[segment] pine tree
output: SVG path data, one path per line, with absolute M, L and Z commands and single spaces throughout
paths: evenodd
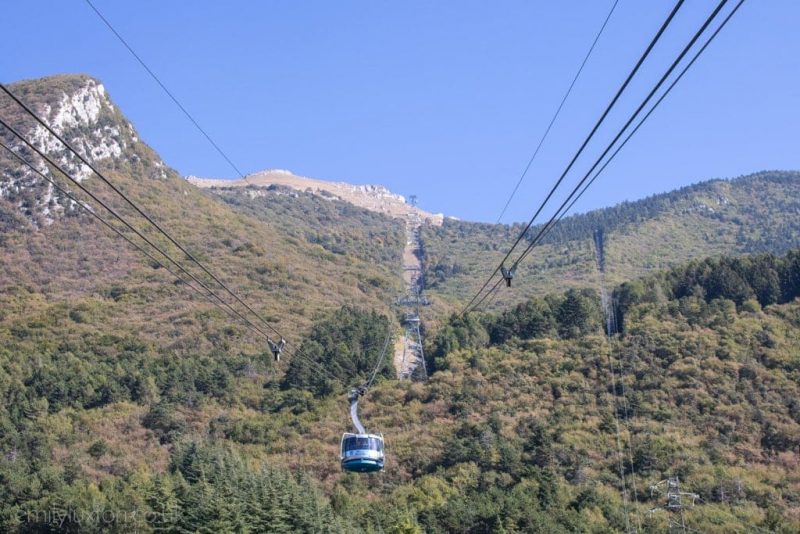
M 150 484 L 145 493 L 145 500 L 151 511 L 148 521 L 152 529 L 156 532 L 172 532 L 177 526 L 180 509 L 178 498 L 175 492 L 174 484 L 172 478 L 166 475 L 158 475 L 151 480 Z

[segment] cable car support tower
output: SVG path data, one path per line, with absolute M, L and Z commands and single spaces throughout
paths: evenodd
M 395 303 L 401 310 L 404 333 L 396 349 L 395 364 L 400 380 L 415 379 L 427 380 L 427 370 L 420 329 L 420 307 L 430 304 L 428 300 L 422 293 L 424 282 L 422 277 L 420 230 L 422 223 L 420 215 L 416 208 L 416 195 L 411 195 L 408 200 L 411 207 L 406 217 L 406 244 L 403 256 L 403 276 L 406 289 L 406 293 L 397 299 Z

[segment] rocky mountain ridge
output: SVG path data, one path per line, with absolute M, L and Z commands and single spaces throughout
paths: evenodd
M 249 175 L 243 180 L 230 180 L 208 179 L 191 176 L 186 179 L 197 187 L 213 189 L 215 188 L 285 186 L 302 191 L 306 191 L 331 200 L 342 200 L 363 208 L 395 217 L 406 217 L 411 214 L 417 214 L 422 221 L 438 226 L 442 224 L 444 219 L 443 214 L 435 214 L 427 212 L 410 204 L 404 196 L 389 191 L 386 187 L 379 185 L 356 185 L 344 182 L 332 182 L 295 175 L 289 171 L 280 169 L 270 169 Z

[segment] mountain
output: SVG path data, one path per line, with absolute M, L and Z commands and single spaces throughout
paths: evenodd
M 77 205 L 59 195 L 4 153 L 0 160 L 0 532 L 631 532 L 664 532 L 672 516 L 661 482 L 676 476 L 688 504 L 682 515 L 688 529 L 706 532 L 800 531 L 800 255 L 797 248 L 797 173 L 771 173 L 713 182 L 564 220 L 531 258 L 536 274 L 523 267 L 498 302 L 517 304 L 460 316 L 448 314 L 466 299 L 519 228 L 446 221 L 419 226 L 430 305 L 420 309 L 429 380 L 398 380 L 389 358 L 380 359 L 381 347 L 399 333 L 400 311 L 391 304 L 403 288 L 403 255 L 410 255 L 408 230 L 426 216 L 384 189 L 313 181 L 274 172 L 263 178 L 199 188 L 176 174 L 140 137 L 96 79 L 69 75 L 11 84 L 11 89 L 96 162 L 103 172 L 288 338 L 288 350 L 277 364 L 264 341 L 107 231 Z M 369 476 L 343 472 L 339 466 L 339 439 L 351 427 L 346 392 L 372 375 L 376 382 L 360 402 L 361 421 L 386 439 L 386 470 Z M 0 99 L 0 116 L 48 150 L 89 188 L 144 230 L 144 221 L 5 99 Z M 606 234 L 607 299 L 601 298 L 590 239 L 599 226 Z M 150 229 L 144 232 L 183 262 L 185 258 Z M 0 131 L 3 142 L 33 158 L 9 132 Z M 33 157 L 40 169 L 74 192 L 76 188 Z
M 800 172 L 770 171 L 728 180 L 711 180 L 641 200 L 563 218 L 521 264 L 514 279 L 512 291 L 500 290 L 488 305 L 500 309 L 532 296 L 543 295 L 559 287 L 597 287 L 593 234 L 597 229 L 604 232 L 607 279 L 612 283 L 619 283 L 698 258 L 717 255 L 768 252 L 779 254 L 800 246 Z M 429 295 L 443 299 L 453 306 L 465 305 L 498 265 L 523 229 L 523 225 L 493 225 L 446 219 L 441 227 L 426 226 L 421 233 L 424 255 L 425 282 Z M 534 237 L 542 226 L 534 225 L 527 236 Z M 525 246 L 520 246 L 510 260 L 514 260 Z
M 264 387 L 285 371 L 273 364 L 266 342 L 99 224 L 81 207 L 81 203 L 125 229 L 5 129 L 0 134 L 3 142 L 30 160 L 45 174 L 76 195 L 80 204 L 66 198 L 4 151 L 0 155 L 0 394 L 4 407 L 0 414 L 0 530 L 27 530 L 33 523 L 18 518 L 70 500 L 68 493 L 92 490 L 124 473 L 164 473 L 175 445 L 171 437 L 202 430 L 224 410 L 255 409 L 272 390 Z M 296 350 L 315 318 L 348 304 L 387 313 L 396 294 L 402 290 L 401 259 L 406 239 L 404 221 L 320 195 L 265 187 L 256 188 L 258 210 L 239 205 L 234 200 L 196 188 L 177 175 L 147 146 L 99 81 L 84 75 L 66 75 L 10 84 L 11 91 L 43 117 L 118 187 L 214 272 L 289 342 L 287 353 Z M 212 288 L 219 288 L 82 165 L 7 97 L 0 97 L 0 115 L 86 186 Z M 317 502 L 316 491 L 279 472 L 253 482 L 281 479 L 289 496 L 294 486 L 299 502 Z M 45 420 L 53 416 L 68 425 L 56 434 Z M 326 222 L 310 226 L 310 214 Z
M 394 217 L 407 217 L 413 214 L 419 217 L 421 221 L 435 225 L 441 225 L 444 218 L 443 214 L 434 214 L 426 212 L 408 203 L 403 196 L 393 193 L 381 185 L 354 185 L 342 182 L 332 182 L 297 176 L 286 170 L 267 170 L 249 175 L 241 180 L 219 180 L 188 177 L 189 182 L 201 188 L 226 189 L 238 187 L 267 186 L 284 186 L 297 190 L 313 193 L 328 199 L 341 200 L 366 209 Z
M 255 310 L 295 340 L 317 312 L 349 302 L 384 309 L 401 286 L 398 274 L 405 239 L 403 222 L 333 199 L 324 204 L 330 224 L 310 234 L 294 225 L 319 202 L 306 192 L 293 199 L 273 191 L 263 191 L 268 200 L 263 213 L 289 213 L 274 224 L 264 224 L 260 216 L 242 212 L 215 195 L 197 189 L 178 176 L 141 139 L 135 129 L 114 104 L 100 82 L 89 77 L 69 75 L 11 84 L 11 90 L 40 114 L 141 207 L 253 305 Z M 112 321 L 119 332 L 137 331 L 139 325 L 125 324 L 130 317 L 147 317 L 156 309 L 161 321 L 143 326 L 154 340 L 167 336 L 170 346 L 187 335 L 187 343 L 211 345 L 202 331 L 208 315 L 222 312 L 160 270 L 4 151 L 0 156 L 0 218 L 3 222 L 0 286 L 8 293 L 25 287 L 29 292 L 46 294 L 51 304 L 74 298 L 88 300 L 84 305 L 104 307 L 110 294 L 124 294 L 113 299 L 112 311 L 97 320 Z M 148 226 L 102 182 L 68 155 L 67 151 L 8 98 L 0 98 L 0 115 L 50 154 L 88 188 L 143 230 Z M 363 228 L 362 235 L 350 235 L 348 250 L 380 250 L 368 257 L 327 250 L 323 244 L 334 240 L 338 225 Z M 9 132 L 2 132 L 2 140 L 35 162 L 41 170 L 84 199 L 84 195 L 46 165 Z M 184 258 L 170 243 L 148 228 L 145 233 L 176 258 Z M 240 340 L 252 347 L 263 342 L 246 336 Z M 314 298 L 308 298 L 308 287 L 314 287 Z M 90 201 L 99 214 L 108 216 Z

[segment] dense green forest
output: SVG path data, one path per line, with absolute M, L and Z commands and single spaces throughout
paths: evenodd
M 0 329 L 0 394 L 3 398 L 0 477 L 3 528 L 21 532 L 72 531 L 258 532 L 263 531 L 354 532 L 624 532 L 627 522 L 643 531 L 663 531 L 668 511 L 647 512 L 665 501 L 647 488 L 668 476 L 679 476 L 684 490 L 701 495 L 695 507 L 685 511 L 688 526 L 706 532 L 796 531 L 800 526 L 800 380 L 800 253 L 700 260 L 618 286 L 613 293 L 622 331 L 607 337 L 598 295 L 592 290 L 574 290 L 533 299 L 503 312 L 455 316 L 429 335 L 428 351 L 434 373 L 427 383 L 396 382 L 388 367 L 364 401 L 364 423 L 386 434 L 388 461 L 385 472 L 368 476 L 341 473 L 338 468 L 338 437 L 349 428 L 345 389 L 363 378 L 378 355 L 390 321 L 383 315 L 350 306 L 318 315 L 302 350 L 342 379 L 322 381 L 298 361 L 277 369 L 266 354 L 255 357 L 218 351 L 178 357 L 160 354 L 133 334 L 121 339 L 107 334 L 64 336 L 82 319 L 79 314 L 48 324 L 4 312 Z M 614 415 L 619 419 L 628 506 L 623 503 Z M 295 386 L 292 372 L 312 389 Z
M 729 180 L 711 180 L 643 199 L 564 218 L 547 233 L 542 241 L 519 267 L 513 292 L 502 291 L 489 304 L 500 310 L 534 296 L 543 296 L 555 287 L 596 288 L 597 284 L 591 235 L 601 227 L 609 239 L 605 256 L 614 267 L 608 274 L 610 282 L 619 284 L 657 270 L 669 268 L 697 258 L 726 254 L 744 254 L 765 252 L 781 254 L 800 245 L 800 172 L 769 171 Z M 441 227 L 425 226 L 422 232 L 425 283 L 431 297 L 437 297 L 457 307 L 468 301 L 499 263 L 524 228 L 522 224 L 502 225 L 467 222 L 447 219 Z M 542 226 L 534 225 L 526 235 L 532 239 Z
M 324 395 L 343 388 L 357 386 L 367 381 L 379 361 L 380 366 L 376 372 L 386 378 L 396 378 L 391 358 L 386 356 L 392 347 L 392 325 L 388 319 L 373 312 L 368 314 L 352 307 L 346 306 L 326 317 L 318 319 L 298 351 L 301 356 L 293 358 L 289 364 L 281 385 L 283 389 L 308 389 L 319 395 Z

